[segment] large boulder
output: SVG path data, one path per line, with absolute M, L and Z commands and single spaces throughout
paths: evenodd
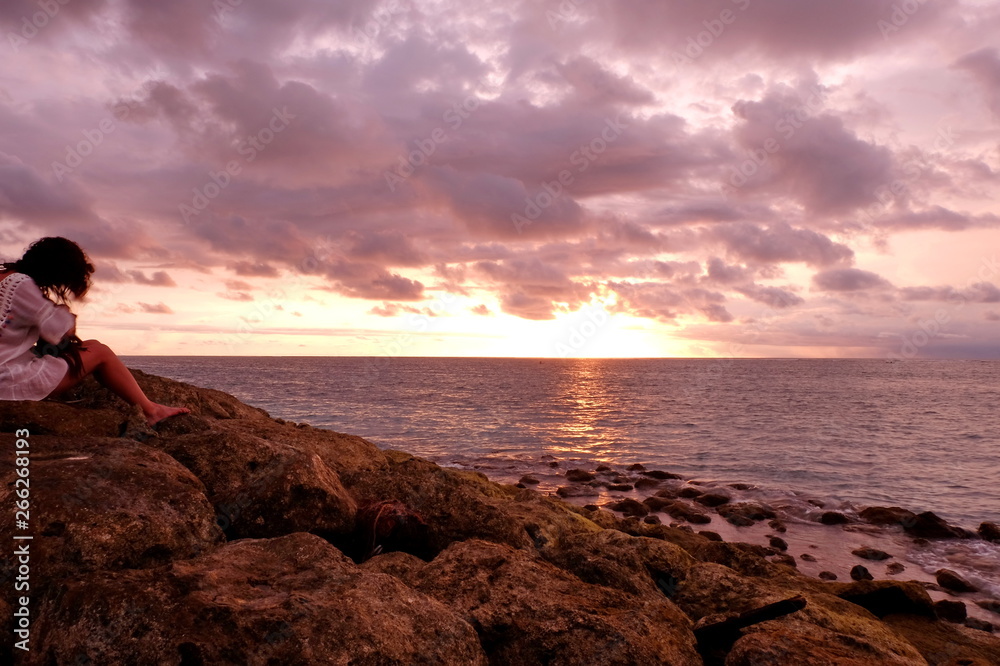
M 190 558 L 223 542 L 223 535 L 202 483 L 187 469 L 162 451 L 128 440 L 84 437 L 67 438 L 31 435 L 28 439 L 30 445 L 31 543 L 31 565 L 39 582 L 55 582 L 84 571 L 152 567 L 172 560 Z M 0 458 L 0 505 L 13 507 L 16 475 L 12 455 Z M 8 520 L 0 522 L 0 539 L 11 544 L 14 525 Z M 12 559 L 0 559 L 0 577 L 9 575 Z
M 587 583 L 601 585 L 634 594 L 657 598 L 662 595 L 669 597 L 675 593 L 678 585 L 695 561 L 691 555 L 676 545 L 652 538 L 631 536 L 617 530 L 603 530 L 599 532 L 568 535 L 553 546 L 543 550 L 542 555 L 548 561 L 572 573 Z
M 208 497 L 216 508 L 218 519 L 229 538 L 254 538 L 271 537 L 301 531 L 312 531 L 326 536 L 345 535 L 353 532 L 357 507 L 354 500 L 343 487 L 338 476 L 317 454 L 274 441 L 239 432 L 212 429 L 151 441 L 189 468 L 206 486 Z
M 363 570 L 318 536 L 298 533 L 278 538 L 236 541 L 195 559 L 177 562 L 160 569 L 110 573 L 98 572 L 66 580 L 65 588 L 42 599 L 34 628 L 36 646 L 30 663 L 157 664 L 388 664 L 487 664 L 474 629 L 442 604 L 410 588 L 391 576 Z
M 454 544 L 416 574 L 415 588 L 447 604 L 477 628 L 483 646 L 492 664 L 550 664 L 554 665 L 615 664 L 648 664 L 701 665 L 689 619 L 665 597 L 637 596 L 603 586 L 589 584 L 547 562 L 532 558 L 527 552 L 477 539 Z
M 477 538 L 506 544 L 519 548 L 532 546 L 532 540 L 523 523 L 515 518 L 507 509 L 509 502 L 509 493 L 479 473 L 443 468 L 426 460 L 397 451 L 388 451 L 389 466 L 385 473 L 358 478 L 349 490 L 360 503 L 374 503 L 386 500 L 399 501 L 422 516 L 428 527 L 428 544 L 433 556 L 455 541 Z

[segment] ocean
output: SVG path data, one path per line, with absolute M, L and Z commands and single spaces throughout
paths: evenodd
M 401 449 L 446 466 L 480 470 L 498 482 L 514 483 L 526 473 L 541 479 L 541 490 L 558 486 L 565 469 L 639 463 L 712 483 L 749 483 L 765 494 L 817 500 L 841 509 L 875 505 L 898 505 L 917 512 L 929 510 L 968 528 L 1000 518 L 1000 434 L 996 418 L 1000 395 L 1000 361 L 569 359 L 496 359 L 307 357 L 125 357 L 129 366 L 201 386 L 221 389 L 278 417 L 365 437 L 381 447 Z

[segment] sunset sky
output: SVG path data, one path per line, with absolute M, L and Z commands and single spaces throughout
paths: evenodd
M 75 304 L 81 336 L 102 339 L 122 354 L 496 356 L 1000 357 L 1000 1 L 967 0 L 496 0 L 491 2 L 315 0 L 5 0 L 0 6 L 0 259 L 16 259 L 36 237 L 61 234 L 82 244 L 98 268 L 88 302 Z

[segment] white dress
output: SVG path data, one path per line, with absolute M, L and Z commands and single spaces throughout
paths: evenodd
M 56 345 L 75 325 L 75 317 L 66 306 L 55 304 L 44 296 L 40 289 L 30 277 L 21 273 L 11 273 L 0 282 L 0 400 L 40 400 L 46 398 L 65 376 L 69 365 L 64 359 L 51 356 L 38 356 L 31 350 L 39 338 Z

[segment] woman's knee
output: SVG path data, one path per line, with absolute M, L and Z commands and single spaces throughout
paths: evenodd
M 87 353 L 92 354 L 102 359 L 109 357 L 114 355 L 111 349 L 106 345 L 97 340 L 92 339 L 83 341 L 81 346 L 86 349 Z

